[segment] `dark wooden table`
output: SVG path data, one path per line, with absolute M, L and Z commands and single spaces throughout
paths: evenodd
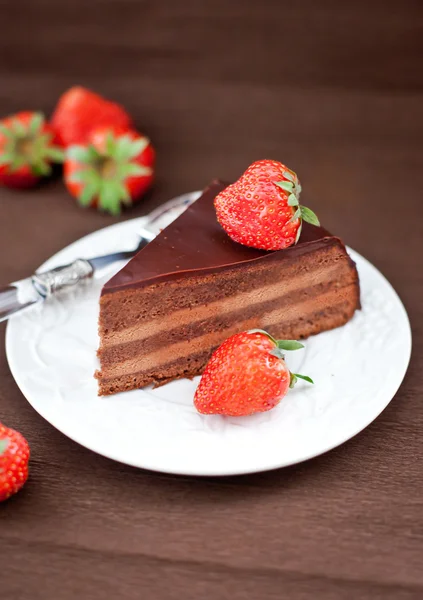
M 123 102 L 134 115 L 139 126 L 152 137 L 158 151 L 158 182 L 153 194 L 124 218 L 138 216 L 174 195 L 206 185 L 213 177 L 236 178 L 252 160 L 267 157 L 281 159 L 300 173 L 308 202 L 326 225 L 380 268 L 399 292 L 409 312 L 414 334 L 414 352 L 408 375 L 392 403 L 368 429 L 338 449 L 302 465 L 258 475 L 218 479 L 201 479 L 167 476 L 126 467 L 94 454 L 64 437 L 34 412 L 17 388 L 8 369 L 3 343 L 0 347 L 0 420 L 22 431 L 32 446 L 31 477 L 24 491 L 0 507 L 1 595 L 8 600 L 141 599 L 150 600 L 269 600 L 419 599 L 423 597 L 423 379 L 423 151 L 423 4 L 417 1 L 339 2 L 333 0 L 292 2 L 207 0 L 201 1 L 74 0 L 67 2 L 25 0 L 0 4 L 0 115 L 28 107 L 50 111 L 59 93 L 72 84 L 82 83 Z M 0 190 L 0 284 L 24 277 L 57 250 L 85 234 L 114 222 L 110 217 L 78 209 L 57 179 L 30 194 Z M 402 348 L 392 348 L 392 362 Z

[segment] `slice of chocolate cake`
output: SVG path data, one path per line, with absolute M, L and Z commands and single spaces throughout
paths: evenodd
M 284 250 L 269 252 L 250 248 L 232 241 L 217 222 L 213 202 L 215 197 L 226 185 L 215 181 L 183 214 L 164 230 L 103 287 L 101 298 L 99 326 L 100 346 L 98 353 L 102 369 L 97 373 L 100 396 L 142 387 L 152 383 L 160 385 L 177 378 L 192 377 L 201 373 L 214 349 L 233 333 L 254 328 L 265 329 L 278 339 L 301 339 L 345 324 L 359 307 L 359 284 L 357 271 L 341 240 L 323 229 L 305 223 L 298 244 Z

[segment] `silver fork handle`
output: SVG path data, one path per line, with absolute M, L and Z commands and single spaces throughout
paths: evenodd
M 70 288 L 82 282 L 87 282 L 92 279 L 94 273 L 94 269 L 88 260 L 82 259 L 77 259 L 71 264 L 56 268 L 50 270 L 42 273 L 37 273 L 32 276 L 32 282 L 36 290 L 42 297 L 47 298 L 56 293 Z

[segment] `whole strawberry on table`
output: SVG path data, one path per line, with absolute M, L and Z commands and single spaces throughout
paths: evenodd
M 120 105 L 105 98 L 81 86 L 74 86 L 61 95 L 57 103 L 51 119 L 51 125 L 55 132 L 60 143 L 65 147 L 77 144 L 83 144 L 88 141 L 88 137 L 92 130 L 99 127 L 112 125 L 124 129 L 129 129 L 133 127 L 132 119 L 125 109 Z
M 155 153 L 148 138 L 140 135 L 135 131 L 113 126 L 106 126 L 92 130 L 88 136 L 86 144 L 70 146 L 67 150 L 64 168 L 64 180 L 69 191 L 78 201 L 83 206 L 95 206 L 116 216 L 120 213 L 122 205 L 131 205 L 139 200 L 152 184 Z
M 24 437 L 16 431 L 7 427 L 0 423 L 0 501 L 6 500 L 21 489 L 27 480 L 28 476 L 28 465 L 30 453 L 29 446 Z

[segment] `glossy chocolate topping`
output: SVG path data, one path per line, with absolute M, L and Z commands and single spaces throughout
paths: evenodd
M 281 259 L 285 257 L 301 256 L 310 243 L 325 246 L 332 237 L 325 229 L 304 223 L 302 233 L 298 244 L 287 249 L 278 251 L 266 251 L 250 248 L 232 241 L 219 224 L 217 220 L 213 201 L 217 194 L 228 185 L 215 180 L 191 206 L 133 258 L 128 262 L 126 266 L 107 282 L 103 288 L 102 294 L 113 292 L 127 288 L 140 287 L 148 283 L 179 278 L 185 273 L 193 274 L 210 270 L 219 271 L 229 267 L 252 261 L 261 260 L 271 257 Z

